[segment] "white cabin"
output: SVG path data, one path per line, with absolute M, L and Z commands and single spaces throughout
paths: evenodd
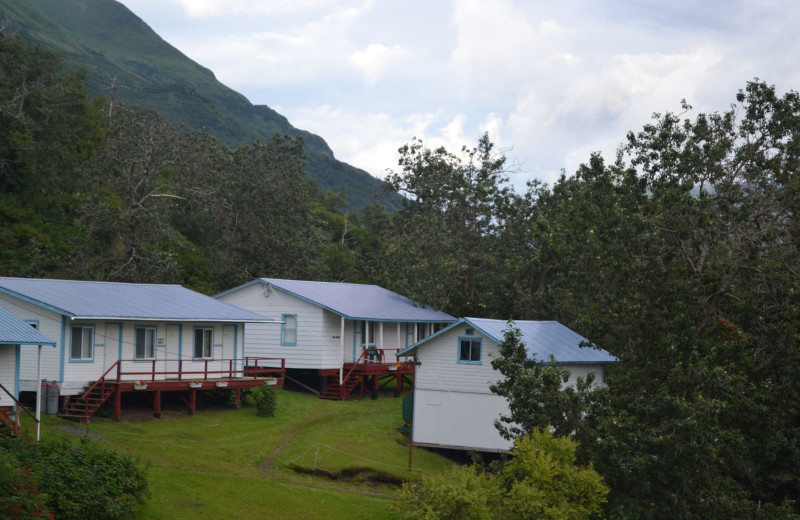
M 217 299 L 276 321 L 281 324 L 249 323 L 246 328 L 245 350 L 246 356 L 285 357 L 287 369 L 328 370 L 340 370 L 346 363 L 356 363 L 366 349 L 374 349 L 384 362 L 390 360 L 394 363 L 398 352 L 456 321 L 452 316 L 419 304 L 403 296 L 375 285 L 261 278 L 217 295 Z
M 401 355 L 415 354 L 417 361 L 414 378 L 414 400 L 412 428 L 412 443 L 417 446 L 493 452 L 506 452 L 514 443 L 501 437 L 494 425 L 495 420 L 509 412 L 507 400 L 492 393 L 488 387 L 503 377 L 491 367 L 491 359 L 499 357 L 499 345 L 503 341 L 508 322 L 500 320 L 464 318 L 436 334 L 406 349 Z M 578 377 L 585 378 L 589 372 L 594 372 L 596 385 L 604 385 L 604 366 L 617 360 L 603 350 L 579 347 L 586 339 L 556 321 L 518 321 L 513 323 L 522 333 L 522 341 L 529 355 L 546 363 L 552 355 L 557 363 L 570 371 L 569 385 L 574 385 Z
M 43 347 L 51 351 L 56 342 L 33 328 L 34 323 L 22 321 L 6 309 L 0 306 L 0 388 L 0 409 L 14 409 L 19 398 L 20 384 L 20 362 L 22 349 L 33 352 L 34 357 L 38 352 L 36 346 Z
M 80 395 L 89 384 L 101 378 L 107 371 L 120 369 L 121 380 L 156 380 L 177 378 L 179 373 L 214 371 L 210 376 L 243 369 L 244 326 L 245 322 L 266 322 L 263 317 L 226 304 L 178 285 L 121 283 L 0 277 L 0 305 L 45 335 L 56 339 L 54 348 L 46 349 L 42 354 L 41 378 L 58 382 L 61 395 Z M 23 349 L 19 355 L 19 391 L 35 391 L 39 385 L 35 349 Z M 115 373 L 109 373 L 108 378 L 117 379 Z

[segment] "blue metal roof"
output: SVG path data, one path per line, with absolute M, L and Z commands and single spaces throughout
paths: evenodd
M 581 347 L 581 343 L 588 344 L 588 340 L 565 326 L 556 321 L 530 321 L 520 320 L 512 323 L 521 333 L 521 340 L 530 358 L 545 362 L 552 356 L 559 363 L 597 364 L 618 362 L 618 359 L 602 349 L 589 347 Z M 476 318 L 463 318 L 452 325 L 402 351 L 397 355 L 404 355 L 434 338 L 460 325 L 467 325 L 476 329 L 499 345 L 504 340 L 505 331 L 508 327 L 508 322 L 503 320 Z
M 262 316 L 225 303 L 177 285 L 104 282 L 0 277 L 0 291 L 72 318 L 178 321 L 254 322 L 273 321 Z
M 262 283 L 288 293 L 351 320 L 410 322 L 430 322 L 439 323 L 452 322 L 456 320 L 453 316 L 419 304 L 408 298 L 378 286 L 364 284 L 259 278 L 248 283 L 217 295 L 219 297 L 255 283 Z
M 0 306 L 0 344 L 27 345 L 55 345 L 55 341 L 41 333 L 26 323 L 4 308 Z

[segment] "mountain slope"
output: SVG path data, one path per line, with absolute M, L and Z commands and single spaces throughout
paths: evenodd
M 377 195 L 388 208 L 398 207 L 399 198 L 382 196 L 382 182 L 363 171 L 335 159 L 331 150 L 322 138 L 309 132 L 294 128 L 287 119 L 267 106 L 251 104 L 245 97 L 220 83 L 211 71 L 194 62 L 162 39 L 146 24 L 123 5 L 113 0 L 0 0 L 0 20 L 5 15 L 10 19 L 11 28 L 27 39 L 53 49 L 62 54 L 70 67 L 83 67 L 88 73 L 87 87 L 95 94 L 111 95 L 110 89 L 115 77 L 118 87 L 116 97 L 157 111 L 174 123 L 184 123 L 190 130 L 205 128 L 221 142 L 233 147 L 256 139 L 267 140 L 277 133 L 302 137 L 306 144 L 307 170 L 321 188 L 334 191 L 347 191 L 347 205 L 353 210 L 375 201 Z

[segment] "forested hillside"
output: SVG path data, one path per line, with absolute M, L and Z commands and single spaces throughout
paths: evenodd
M 800 96 L 793 90 L 781 97 L 766 83 L 752 82 L 736 95 L 732 109 L 708 114 L 660 114 L 639 131 L 631 132 L 614 163 L 593 154 L 573 175 L 564 175 L 551 188 L 533 182 L 523 194 L 511 189 L 503 158 L 486 135 L 459 155 L 413 140 L 400 150 L 400 164 L 388 180 L 392 190 L 408 196 L 395 214 L 370 205 L 358 216 L 344 211 L 342 198 L 321 193 L 303 175 L 303 141 L 283 136 L 231 149 L 204 132 L 178 132 L 158 113 L 90 95 L 80 72 L 63 75 L 61 57 L 2 30 L 0 34 L 0 275 L 57 277 L 180 283 L 211 294 L 259 276 L 374 282 L 457 316 L 558 320 L 619 358 L 620 364 L 607 374 L 605 390 L 577 395 L 546 391 L 536 371 L 509 358 L 507 396 L 520 396 L 511 419 L 529 430 L 546 424 L 579 442 L 576 452 L 580 464 L 592 464 L 610 489 L 603 517 L 618 519 L 797 518 L 800 498 L 800 249 L 800 172 Z M 558 406 L 571 403 L 581 412 L 565 416 Z
M 392 210 L 400 205 L 400 199 L 382 193 L 382 182 L 363 171 L 335 159 L 331 150 L 321 137 L 293 127 L 284 117 L 265 105 L 253 105 L 243 96 L 219 82 L 211 71 L 201 66 L 164 41 L 139 18 L 123 5 L 113 0 L 0 0 L 0 20 L 5 18 L 10 28 L 28 41 L 40 44 L 61 54 L 68 69 L 73 70 L 80 68 L 86 71 L 86 85 L 92 95 L 102 95 L 156 111 L 178 129 L 183 125 L 190 130 L 206 130 L 222 144 L 232 147 L 251 143 L 255 140 L 268 141 L 277 134 L 302 138 L 304 142 L 304 168 L 322 189 L 345 193 L 345 207 L 354 210 L 377 201 Z

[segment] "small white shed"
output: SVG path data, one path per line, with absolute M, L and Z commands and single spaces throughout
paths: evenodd
M 503 340 L 509 322 L 502 320 L 463 318 L 440 332 L 413 345 L 399 354 L 404 355 L 416 354 L 417 364 L 415 372 L 413 421 L 411 434 L 413 444 L 419 446 L 505 453 L 512 447 L 512 442 L 502 438 L 494 426 L 495 420 L 509 412 L 506 399 L 492 393 L 488 388 L 502 376 L 491 367 L 491 360 L 500 355 L 498 347 Z M 571 372 L 569 384 L 575 384 L 577 377 L 585 378 L 589 372 L 594 372 L 596 385 L 604 385 L 604 365 L 618 361 L 604 350 L 592 348 L 580 348 L 586 339 L 556 321 L 517 321 L 513 323 L 522 333 L 522 341 L 529 355 L 546 363 L 552 355 L 557 363 Z

